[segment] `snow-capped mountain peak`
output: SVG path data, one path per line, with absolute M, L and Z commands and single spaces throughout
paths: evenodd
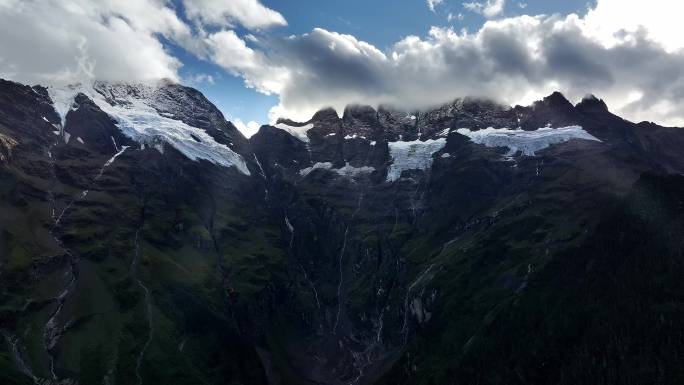
M 104 112 L 112 117 L 123 134 L 144 146 L 150 146 L 163 151 L 164 144 L 171 146 L 192 160 L 203 159 L 224 167 L 233 166 L 246 175 L 250 174 L 243 157 L 224 144 L 218 142 L 203 129 L 188 124 L 178 119 L 172 112 L 178 108 L 178 103 L 169 103 L 168 92 L 164 89 L 170 84 L 166 81 L 133 84 L 98 82 L 59 87 L 51 86 L 48 91 L 55 110 L 61 118 L 61 130 L 66 126 L 66 116 L 73 107 L 74 99 L 79 93 L 87 96 Z

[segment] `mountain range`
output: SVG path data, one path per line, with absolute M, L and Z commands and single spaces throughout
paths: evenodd
M 167 81 L 138 84 L 98 82 L 60 87 L 29 86 L 0 79 L 0 333 L 0 381 L 4 384 L 243 384 L 247 385 L 558 384 L 684 384 L 684 177 L 684 129 L 629 122 L 611 113 L 604 102 L 591 94 L 574 106 L 559 92 L 527 106 L 510 107 L 486 100 L 464 97 L 429 111 L 405 111 L 387 106 L 349 105 L 340 116 L 334 109 L 321 109 L 307 123 L 282 119 L 246 139 L 200 91 Z

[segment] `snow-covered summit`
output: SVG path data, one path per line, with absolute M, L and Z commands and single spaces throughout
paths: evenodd
M 246 175 L 250 174 L 243 157 L 224 144 L 219 143 L 203 129 L 195 127 L 177 119 L 173 111 L 178 108 L 177 102 L 172 104 L 165 89 L 168 85 L 168 81 L 159 81 L 137 84 L 97 82 L 59 87 L 47 87 L 55 109 L 61 119 L 61 130 L 65 125 L 66 115 L 74 106 L 74 98 L 80 93 L 86 95 L 104 112 L 112 117 L 123 134 L 144 146 L 150 146 L 163 151 L 163 145 L 170 145 L 190 159 L 194 160 L 203 159 L 224 167 L 233 166 Z
M 315 126 L 311 123 L 302 125 L 298 125 L 296 126 L 292 123 L 282 121 L 277 123 L 274 127 L 283 130 L 287 132 L 294 137 L 304 142 L 309 142 L 309 139 L 306 132 Z

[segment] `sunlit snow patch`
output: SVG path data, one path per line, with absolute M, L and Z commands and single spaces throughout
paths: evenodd
M 89 97 L 100 109 L 116 120 L 117 126 L 123 134 L 142 145 L 146 145 L 162 151 L 164 143 L 172 146 L 191 160 L 203 159 L 224 167 L 234 166 L 241 172 L 249 176 L 250 173 L 243 158 L 228 147 L 215 141 L 212 137 L 203 130 L 173 119 L 160 115 L 154 107 L 154 93 L 159 89 L 159 85 L 130 85 L 121 87 L 135 87 L 135 92 L 120 92 L 117 85 L 111 85 L 97 82 L 95 86 L 78 85 L 59 88 L 50 87 L 49 91 L 56 110 L 62 119 L 62 127 L 67 113 L 72 107 L 74 98 L 78 93 L 82 93 Z M 116 96 L 112 106 L 105 98 L 102 93 L 107 93 L 109 97 Z
M 352 134 L 354 135 L 347 135 L 343 138 L 346 140 L 354 139 L 358 138 L 363 139 L 365 140 L 366 138 L 365 136 L 361 136 L 357 134 Z
M 392 163 L 388 170 L 387 181 L 396 181 L 401 177 L 401 173 L 406 170 L 426 170 L 431 167 L 433 160 L 432 156 L 446 145 L 446 138 L 441 138 L 424 141 L 419 140 L 407 142 L 401 141 L 388 143 Z
M 285 131 L 291 134 L 291 135 L 304 142 L 309 142 L 309 139 L 307 135 L 307 131 L 312 128 L 313 128 L 314 124 L 308 124 L 300 127 L 292 126 L 288 125 L 284 123 L 279 123 L 274 126 L 277 128 Z
M 509 157 L 519 152 L 527 156 L 534 156 L 536 152 L 546 148 L 554 144 L 562 143 L 574 139 L 580 139 L 600 142 L 600 140 L 588 133 L 580 126 L 567 126 L 569 127 L 553 128 L 547 127 L 538 129 L 534 131 L 526 131 L 519 129 L 512 130 L 507 128 L 495 129 L 491 127 L 477 131 L 471 131 L 465 127 L 457 130 L 459 134 L 469 137 L 472 142 L 483 145 L 487 147 L 507 147 L 509 152 L 505 155 Z
M 437 136 L 442 137 L 447 137 L 449 134 L 451 130 L 450 128 L 447 128 L 437 133 Z

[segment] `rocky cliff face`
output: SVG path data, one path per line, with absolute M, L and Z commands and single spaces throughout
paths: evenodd
M 528 107 L 507 108 L 488 101 L 461 99 L 431 111 L 402 112 L 388 107 L 349 106 L 341 117 L 333 110 L 322 110 L 308 122 L 281 121 L 246 139 L 196 90 L 165 82 L 139 85 L 99 83 L 56 89 L 25 86 L 3 80 L 0 89 L 0 328 L 6 343 L 0 351 L 0 378 L 6 383 L 160 383 L 323 384 L 576 383 L 598 378 L 604 383 L 642 383 L 648 377 L 663 383 L 682 378 L 677 358 L 683 349 L 680 289 L 683 165 L 680 154 L 684 135 L 678 129 L 626 122 L 610 113 L 603 102 L 591 96 L 574 107 L 558 92 Z

